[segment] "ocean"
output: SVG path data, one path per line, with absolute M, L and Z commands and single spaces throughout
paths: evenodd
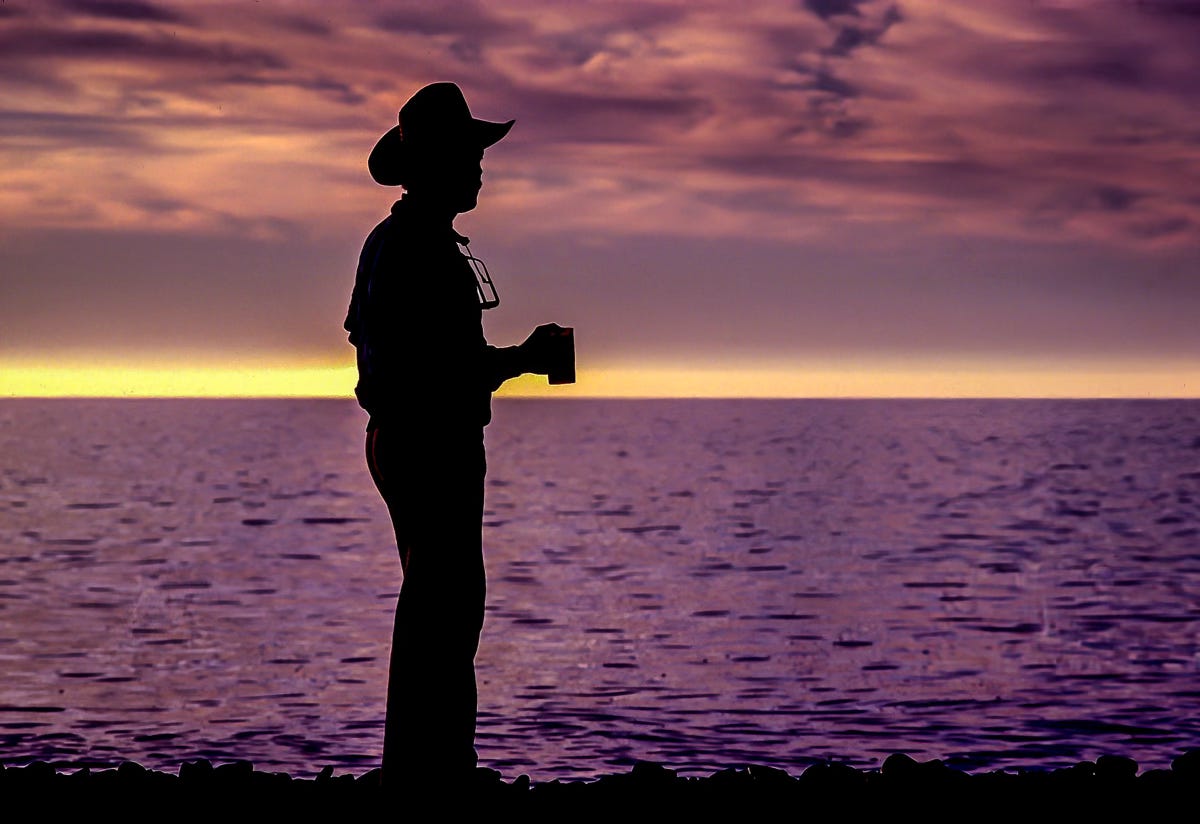
M 478 658 L 480 765 L 540 781 L 624 772 L 636 760 L 659 761 L 689 776 L 755 763 L 797 771 L 824 759 L 872 768 L 893 751 L 973 770 L 1056 768 L 1111 752 L 1160 768 L 1200 740 L 1200 401 L 916 400 L 500 400 L 487 433 L 489 467 L 484 535 L 489 585 L 486 622 Z M 310 777 L 327 765 L 358 775 L 379 764 L 392 614 L 401 576 L 391 528 L 363 460 L 364 414 L 349 400 L 16 400 L 0 400 L 0 762 L 111 765 L 127 759 L 168 771 L 189 759 L 251 760 L 257 768 Z

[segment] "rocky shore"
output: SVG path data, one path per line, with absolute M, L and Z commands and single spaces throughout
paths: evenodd
M 9 808 L 30 802 L 40 810 L 90 814 L 115 812 L 127 820 L 182 814 L 188 817 L 239 817 L 239 813 L 269 813 L 301 816 L 363 814 L 425 820 L 417 811 L 446 807 L 562 820 L 617 815 L 627 818 L 686 814 L 704 818 L 727 814 L 751 815 L 779 808 L 795 818 L 833 807 L 843 814 L 917 814 L 928 820 L 968 815 L 1041 817 L 1086 814 L 1109 818 L 1118 815 L 1191 808 L 1200 793 L 1200 750 L 1191 750 L 1175 759 L 1171 768 L 1142 771 L 1132 759 L 1110 755 L 1062 769 L 968 774 L 935 761 L 918 762 L 904 754 L 891 754 L 878 769 L 862 770 L 832 762 L 813 765 L 797 776 L 766 766 L 722 770 L 707 777 L 682 777 L 663 765 L 640 761 L 631 771 L 584 782 L 531 782 L 527 775 L 506 783 L 496 771 L 480 768 L 471 779 L 451 785 L 428 783 L 402 794 L 387 793 L 380 785 L 378 769 L 359 775 L 334 775 L 330 767 L 311 780 L 257 770 L 245 760 L 214 766 L 205 760 L 184 762 L 177 774 L 150 770 L 128 761 L 113 769 L 70 768 L 42 762 L 0 769 L 0 794 Z

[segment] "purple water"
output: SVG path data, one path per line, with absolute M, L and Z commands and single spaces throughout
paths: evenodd
M 1200 743 L 1200 401 L 529 401 L 501 400 L 487 435 L 490 471 L 484 533 L 489 575 L 488 616 L 479 657 L 481 763 L 511 776 L 582 778 L 623 770 L 635 759 L 660 760 L 690 775 L 758 762 L 796 771 L 826 757 L 869 768 L 895 750 L 972 769 L 1056 767 L 1109 752 L 1129 755 L 1149 769 Z M 0 400 L 0 760 L 113 763 L 126 759 L 167 770 L 190 758 L 249 759 L 259 768 L 310 776 L 328 764 L 356 774 L 378 765 L 392 613 L 401 575 L 386 516 L 362 461 L 363 415 L 347 401 Z

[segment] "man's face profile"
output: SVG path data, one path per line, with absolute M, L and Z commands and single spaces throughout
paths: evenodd
M 475 146 L 458 144 L 440 147 L 427 153 L 422 159 L 407 190 L 425 199 L 434 201 L 457 213 L 463 213 L 475 208 L 478 201 L 478 194 L 482 186 L 482 159 L 485 151 Z

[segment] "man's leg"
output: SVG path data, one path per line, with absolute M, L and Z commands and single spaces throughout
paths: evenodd
M 483 619 L 485 586 L 481 539 L 484 467 L 482 449 L 449 451 L 433 457 L 415 452 L 402 455 L 387 446 L 386 434 L 376 438 L 377 479 L 392 514 L 402 558 L 406 557 L 403 585 L 398 599 L 390 663 L 384 747 L 384 779 L 386 783 L 421 782 L 469 774 L 475 765 L 474 735 L 477 698 L 473 663 Z

